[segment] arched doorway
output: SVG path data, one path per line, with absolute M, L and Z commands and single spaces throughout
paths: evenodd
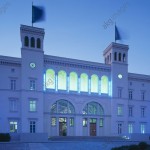
M 99 103 L 95 102 L 89 102 L 91 103 L 87 103 L 83 109 L 82 113 L 83 115 L 83 135 L 96 136 L 100 136 L 100 131 L 103 126 L 104 119 L 103 116 L 104 116 L 104 112 L 103 108 Z
M 72 103 L 66 100 L 61 99 L 61 100 L 56 101 L 51 107 L 51 129 L 53 133 L 53 130 L 58 131 L 54 134 L 52 135 L 63 136 L 74 135 L 74 121 L 75 109 Z

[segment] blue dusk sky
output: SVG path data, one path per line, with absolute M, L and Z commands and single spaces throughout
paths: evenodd
M 103 50 L 112 42 L 114 42 L 115 31 L 114 29 L 115 21 L 119 29 L 123 40 L 116 42 L 129 45 L 129 72 L 150 75 L 150 45 L 149 47 L 150 39 L 150 0 L 33 0 L 34 4 L 40 6 L 44 6 L 46 11 L 46 21 L 34 24 L 35 27 L 45 28 L 44 50 L 45 54 L 50 55 L 72 58 L 103 63 L 104 63 Z M 22 24 L 31 26 L 31 12 L 32 0 L 0 0 L 0 55 L 17 57 L 21 57 L 21 53 L 20 48 L 21 48 L 20 33 L 20 25 Z

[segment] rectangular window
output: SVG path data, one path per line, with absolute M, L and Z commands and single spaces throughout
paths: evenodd
M 29 107 L 30 111 L 35 112 L 36 110 L 36 100 L 30 100 L 29 104 L 30 102 Z
M 145 107 L 141 107 L 141 117 L 145 117 Z
M 118 98 L 122 98 L 122 88 L 118 88 Z
M 123 114 L 123 106 L 119 105 L 117 109 L 117 114 L 118 116 L 122 116 Z
M 146 127 L 145 123 L 141 123 L 140 127 L 141 131 L 142 134 L 146 133 Z
M 132 100 L 133 98 L 133 91 L 131 90 L 129 90 L 129 99 Z
M 99 122 L 100 120 L 99 125 L 101 127 L 103 127 L 103 118 L 100 118 Z
M 129 117 L 131 117 L 133 116 L 133 106 L 129 106 L 128 109 L 128 111 L 129 115 L 128 113 Z
M 18 109 L 18 101 L 16 99 L 12 99 L 9 101 L 10 107 L 10 111 L 17 111 Z
M 129 123 L 128 126 L 128 133 L 131 134 L 133 133 L 133 123 Z
M 74 125 L 74 118 L 70 118 L 70 126 L 73 127 Z
M 96 123 L 96 119 L 95 118 L 91 118 L 90 121 L 90 123 Z
M 36 88 L 36 81 L 32 79 L 31 81 L 30 79 L 30 90 L 35 90 Z
M 30 133 L 35 133 L 36 131 L 36 122 L 34 121 L 30 121 Z
M 83 127 L 87 127 L 87 118 L 83 118 Z
M 122 123 L 118 123 L 118 134 L 122 134 Z
M 17 133 L 18 128 L 18 124 L 17 121 L 11 121 L 9 122 L 10 128 L 10 132 L 15 133 Z
M 56 126 L 56 117 L 52 117 L 51 120 L 51 126 Z
M 145 100 L 145 92 L 143 91 L 141 91 L 141 100 Z
M 16 90 L 16 80 L 15 79 L 11 79 L 10 82 L 10 89 L 12 90 Z

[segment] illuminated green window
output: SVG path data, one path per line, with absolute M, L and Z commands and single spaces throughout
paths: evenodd
M 61 71 L 58 72 L 58 89 L 62 90 L 66 90 L 67 85 L 66 82 L 67 84 L 67 79 L 66 72 L 61 70 Z
M 70 90 L 73 91 L 77 91 L 77 89 L 78 77 L 76 73 L 75 72 L 71 72 L 70 75 Z
M 98 93 L 98 79 L 97 75 L 92 75 L 91 78 L 91 92 Z
M 96 102 L 89 102 L 91 103 L 87 103 L 82 112 L 84 115 L 103 115 L 104 113 L 103 107 L 98 103 Z
M 88 92 L 88 75 L 84 73 L 82 73 L 80 77 L 80 91 L 84 92 Z
M 101 93 L 103 93 L 107 94 L 108 92 L 108 77 L 106 76 L 102 76 L 101 81 Z
M 52 69 L 48 69 L 46 72 L 46 88 L 53 89 L 55 89 L 55 73 Z
M 61 114 L 75 114 L 75 109 L 73 105 L 73 104 L 66 100 L 59 100 L 55 102 L 51 107 L 51 113 L 54 114 L 58 113 Z

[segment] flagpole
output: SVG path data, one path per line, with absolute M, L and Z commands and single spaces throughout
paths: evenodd
M 116 21 L 115 23 L 115 44 L 116 42 Z
M 33 26 L 33 0 L 32 2 L 32 28 Z

